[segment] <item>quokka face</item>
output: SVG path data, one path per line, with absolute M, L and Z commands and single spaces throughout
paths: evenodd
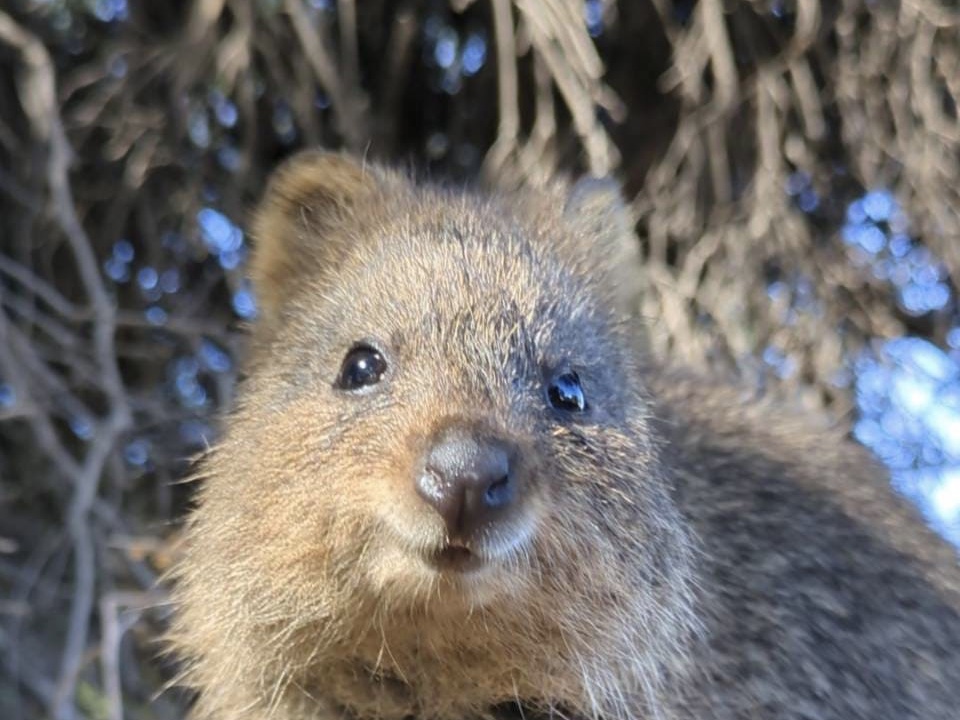
M 190 551 L 180 578 L 182 651 L 193 660 L 194 681 L 207 688 L 225 676 L 245 679 L 244 703 L 301 709 L 339 707 L 360 715 L 453 717 L 525 696 L 529 705 L 620 714 L 631 696 L 652 704 L 672 661 L 665 648 L 681 649 L 694 626 L 690 589 L 690 542 L 669 496 L 648 414 L 637 327 L 628 320 L 634 242 L 615 189 L 599 180 L 518 197 L 479 197 L 416 185 L 396 174 L 334 155 L 307 152 L 278 171 L 256 218 L 253 275 L 262 305 L 247 379 L 223 440 L 201 464 L 205 482 L 190 528 Z M 197 713 L 219 718 L 226 701 L 214 691 L 203 694 Z

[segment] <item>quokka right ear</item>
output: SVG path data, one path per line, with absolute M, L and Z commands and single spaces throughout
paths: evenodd
M 563 215 L 567 225 L 572 231 L 578 251 L 605 280 L 608 290 L 612 291 L 619 309 L 629 314 L 636 313 L 642 266 L 639 241 L 634 231 L 634 219 L 622 196 L 620 184 L 611 178 L 584 177 L 577 181 L 569 191 Z
M 303 273 L 336 268 L 348 251 L 350 233 L 345 231 L 350 223 L 355 221 L 358 209 L 371 201 L 381 189 L 377 171 L 343 154 L 317 150 L 306 150 L 295 155 L 274 171 L 253 219 L 254 250 L 249 268 L 263 319 L 276 319 L 289 290 Z

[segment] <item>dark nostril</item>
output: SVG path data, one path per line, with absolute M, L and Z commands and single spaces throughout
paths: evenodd
M 510 482 L 509 476 L 504 476 L 490 485 L 487 489 L 484 495 L 484 499 L 488 506 L 492 508 L 497 508 L 506 505 L 512 500 L 513 492 L 513 488 Z

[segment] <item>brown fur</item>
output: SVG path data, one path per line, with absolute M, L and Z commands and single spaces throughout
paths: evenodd
M 864 450 L 712 384 L 659 370 L 642 352 L 639 325 L 630 318 L 637 250 L 613 186 L 594 180 L 538 193 L 485 197 L 420 186 L 379 167 L 363 167 L 342 156 L 309 153 L 280 169 L 257 216 L 254 274 L 262 304 L 247 381 L 222 441 L 202 462 L 203 486 L 188 528 L 189 552 L 178 573 L 175 647 L 186 661 L 185 679 L 201 691 L 193 716 L 199 720 L 360 718 L 462 720 L 498 716 L 597 718 L 804 718 L 884 720 L 953 718 L 960 677 L 960 578 L 956 557 L 892 491 Z M 520 543 L 490 535 L 491 560 L 473 575 L 439 574 L 418 558 L 444 541 L 440 521 L 413 492 L 412 475 L 431 433 L 452 419 L 467 420 L 513 438 L 528 476 Z M 375 341 L 384 349 L 391 369 L 374 391 L 353 396 L 333 388 L 342 358 L 357 340 Z M 562 417 L 545 402 L 543 369 L 566 361 L 578 369 L 591 409 L 583 418 Z

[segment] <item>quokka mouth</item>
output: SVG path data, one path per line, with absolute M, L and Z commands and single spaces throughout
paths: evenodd
M 457 544 L 448 544 L 429 556 L 429 563 L 438 570 L 442 572 L 465 573 L 477 570 L 484 564 L 483 558 L 466 546 Z

